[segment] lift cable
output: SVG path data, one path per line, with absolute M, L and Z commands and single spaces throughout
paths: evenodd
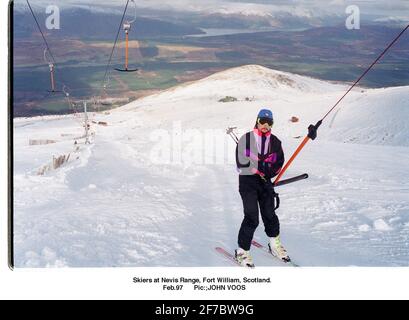
M 315 140 L 317 137 L 317 132 L 320 127 L 324 121 L 335 109 L 344 99 L 360 82 L 368 73 L 385 55 L 391 48 L 402 36 L 409 28 L 409 24 L 400 33 L 386 48 L 378 57 L 365 71 L 354 83 L 349 89 L 337 102 L 327 113 L 320 121 L 318 121 L 316 125 L 311 125 L 308 129 L 309 133 L 308 134 L 287 163 L 284 167 L 280 172 L 274 183 L 277 184 L 281 179 L 285 173 L 302 150 L 305 146 L 310 140 Z
M 114 54 L 122 27 L 124 20 L 126 15 L 127 9 L 129 5 L 130 0 L 127 0 L 127 1 L 122 17 L 117 33 L 115 40 L 110 56 L 108 63 L 106 67 L 105 75 L 104 75 L 102 84 L 102 88 L 104 88 L 105 82 L 107 78 L 112 61 L 113 55 Z

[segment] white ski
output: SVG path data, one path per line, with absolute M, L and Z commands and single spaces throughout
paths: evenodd
M 291 261 L 291 260 L 287 262 L 271 254 L 270 249 L 266 247 L 254 240 L 252 241 L 252 245 L 256 248 L 260 249 L 262 251 L 270 257 L 272 257 L 285 264 L 288 265 L 295 267 L 300 267 L 300 266 Z
M 243 267 L 236 259 L 234 255 L 224 249 L 220 247 L 216 247 L 215 250 L 221 255 L 233 263 L 238 266 Z M 250 267 L 250 266 L 248 267 L 244 267 L 247 268 L 254 269 L 255 267 L 256 266 Z

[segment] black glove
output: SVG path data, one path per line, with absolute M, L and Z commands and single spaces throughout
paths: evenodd
M 315 125 L 310 125 L 308 129 L 309 133 L 308 136 L 311 140 L 315 140 L 317 137 L 317 132 L 319 128 L 322 124 L 322 120 L 320 121 L 314 126 Z
M 308 132 L 308 136 L 311 140 L 315 140 L 317 137 L 317 129 L 314 125 L 310 125 L 308 129 L 309 133 Z

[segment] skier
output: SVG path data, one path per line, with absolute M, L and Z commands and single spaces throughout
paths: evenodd
M 264 109 L 259 112 L 254 130 L 244 135 L 239 141 L 236 151 L 236 160 L 238 169 L 240 173 L 239 180 L 239 191 L 243 201 L 244 211 L 244 219 L 238 237 L 238 243 L 239 247 L 235 252 L 236 259 L 242 266 L 249 267 L 255 267 L 250 253 L 250 249 L 254 234 L 259 224 L 259 206 L 267 235 L 270 239 L 269 244 L 270 253 L 274 256 L 286 262 L 291 261 L 280 240 L 280 225 L 279 220 L 275 212 L 275 200 L 278 196 L 275 192 L 271 179 L 279 173 L 284 163 L 284 155 L 281 142 L 278 138 L 271 133 L 274 121 L 272 111 Z

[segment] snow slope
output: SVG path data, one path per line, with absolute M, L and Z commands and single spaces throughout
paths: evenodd
M 141 266 L 229 266 L 229 262 L 218 256 L 212 248 L 220 245 L 231 250 L 235 249 L 238 229 L 242 219 L 242 207 L 234 161 L 234 144 L 223 131 L 229 126 L 237 126 L 239 135 L 251 129 L 260 107 L 270 107 L 275 115 L 274 133 L 281 138 L 288 158 L 301 141 L 293 137 L 304 135 L 309 124 L 323 116 L 347 88 L 347 84 L 335 84 L 252 65 L 228 70 L 190 84 L 180 86 L 134 102 L 107 114 L 93 114 L 92 120 L 108 122 L 108 127 L 93 125 L 94 138 L 91 145 L 85 145 L 81 138 L 75 146 L 73 137 L 83 135 L 80 119 L 74 116 L 16 119 L 14 123 L 15 145 L 15 258 L 17 267 L 118 267 Z M 409 266 L 409 129 L 406 121 L 409 117 L 409 87 L 373 89 L 357 88 L 344 102 L 341 109 L 328 119 L 319 132 L 319 139 L 309 144 L 290 170 L 287 177 L 307 172 L 312 176 L 309 180 L 281 188 L 282 206 L 278 213 L 281 220 L 283 241 L 296 262 L 303 266 Z M 57 156 L 70 153 L 70 160 L 61 168 L 38 177 L 37 170 Z M 276 262 L 254 250 L 255 263 L 260 266 L 277 266 Z M 47 139 L 59 141 L 53 145 L 29 146 L 28 139 Z M 217 101 L 227 96 L 237 97 L 238 102 L 222 103 Z M 260 226 L 255 238 L 261 242 L 267 241 Z M 297 125 L 288 120 L 295 115 L 301 120 Z

